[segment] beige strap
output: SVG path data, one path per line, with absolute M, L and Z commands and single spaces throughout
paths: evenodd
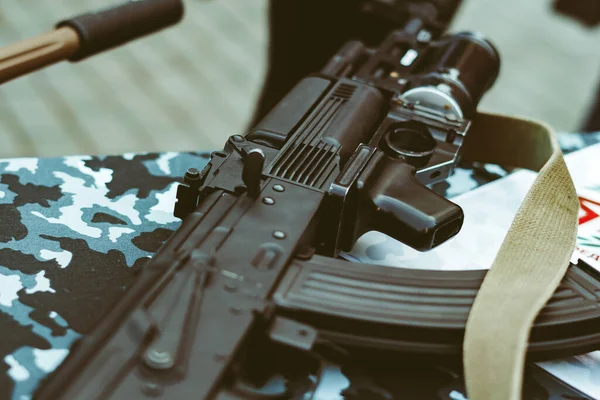
M 515 400 L 520 398 L 526 350 L 530 329 L 537 315 L 552 295 L 565 273 L 575 246 L 579 205 L 575 189 L 552 129 L 538 122 L 491 114 L 478 114 L 465 142 L 464 159 L 494 163 L 539 171 L 538 176 L 523 202 L 501 247 L 478 293 L 468 319 L 464 341 L 463 356 L 467 393 L 469 400 Z

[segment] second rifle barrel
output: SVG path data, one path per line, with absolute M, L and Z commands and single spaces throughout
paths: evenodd
M 52 64 L 69 58 L 79 49 L 80 41 L 77 32 L 70 28 L 64 27 L 49 33 L 25 40 L 6 47 L 0 48 L 0 84 Z
M 84 14 L 59 22 L 55 31 L 16 43 L 0 49 L 0 84 L 52 64 L 63 60 L 78 61 L 103 51 L 111 49 L 130 41 L 160 30 L 181 21 L 184 10 L 182 0 L 133 0 L 121 5 L 115 6 L 96 12 Z

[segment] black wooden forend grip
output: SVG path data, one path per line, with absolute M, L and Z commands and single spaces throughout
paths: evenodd
M 80 47 L 68 60 L 77 61 L 121 45 L 127 42 L 155 32 L 181 21 L 184 11 L 182 0 L 134 0 L 121 5 L 90 13 L 83 14 L 58 23 L 56 27 L 69 27 L 77 31 L 80 38 Z

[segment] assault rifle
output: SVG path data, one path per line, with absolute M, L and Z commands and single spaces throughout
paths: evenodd
M 215 151 L 205 169 L 190 168 L 178 189 L 174 213 L 184 221 L 179 230 L 164 244 L 128 291 L 92 333 L 78 341 L 65 361 L 35 394 L 40 399 L 81 399 L 151 397 L 217 399 L 290 398 L 291 387 L 265 388 L 265 369 L 255 367 L 260 361 L 279 359 L 317 369 L 321 359 L 348 352 L 378 354 L 459 355 L 468 312 L 486 271 L 429 271 L 354 264 L 335 258 L 342 250 L 350 250 L 360 236 L 371 229 L 383 232 L 419 250 L 428 250 L 452 238 L 462 227 L 463 213 L 459 206 L 431 191 L 427 186 L 447 178 L 457 164 L 480 100 L 498 76 L 500 59 L 493 45 L 479 35 L 467 32 L 436 37 L 418 15 L 373 49 L 357 41 L 347 43 L 321 71 L 303 79 L 248 134 L 229 136 L 222 151 Z M 583 265 L 572 266 L 533 328 L 528 353 L 535 360 L 583 352 L 599 347 L 598 276 Z M 154 0 L 140 3 L 169 5 L 161 13 L 181 17 L 180 1 Z M 85 23 L 65 23 L 84 39 Z M 107 48 L 123 42 L 124 36 L 115 35 Z M 114 35 L 119 29 L 114 24 L 108 30 Z

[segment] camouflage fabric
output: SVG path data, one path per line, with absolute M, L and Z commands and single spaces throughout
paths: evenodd
M 202 168 L 208 160 L 209 153 L 142 153 L 100 157 L 85 156 L 39 159 L 32 158 L 0 160 L 0 324 L 2 328 L 0 346 L 0 398 L 30 399 L 40 381 L 59 366 L 75 340 L 91 331 L 102 316 L 116 302 L 151 256 L 181 223 L 172 213 L 177 183 L 188 167 Z M 351 364 L 327 366 L 316 390 L 301 396 L 318 400 L 419 398 L 464 399 L 459 368 L 406 361 L 403 366 L 394 365 L 395 379 L 389 380 L 383 364 L 367 368 Z M 506 174 L 506 170 L 496 166 L 477 165 L 458 169 L 451 179 L 434 187 L 436 191 L 451 197 Z M 600 135 L 574 135 L 563 136 L 566 151 L 600 141 Z M 424 379 L 436 384 L 423 385 Z
M 98 320 L 129 285 L 138 269 L 143 266 L 166 238 L 180 225 L 180 220 L 171 215 L 178 180 L 190 166 L 201 168 L 208 162 L 209 153 L 188 154 L 165 153 L 161 154 L 128 154 L 116 157 L 78 157 L 0 160 L 0 325 L 4 334 L 0 343 L 0 352 L 3 362 L 0 368 L 0 398 L 28 399 L 43 377 L 54 370 L 66 356 L 73 341 L 91 331 Z

